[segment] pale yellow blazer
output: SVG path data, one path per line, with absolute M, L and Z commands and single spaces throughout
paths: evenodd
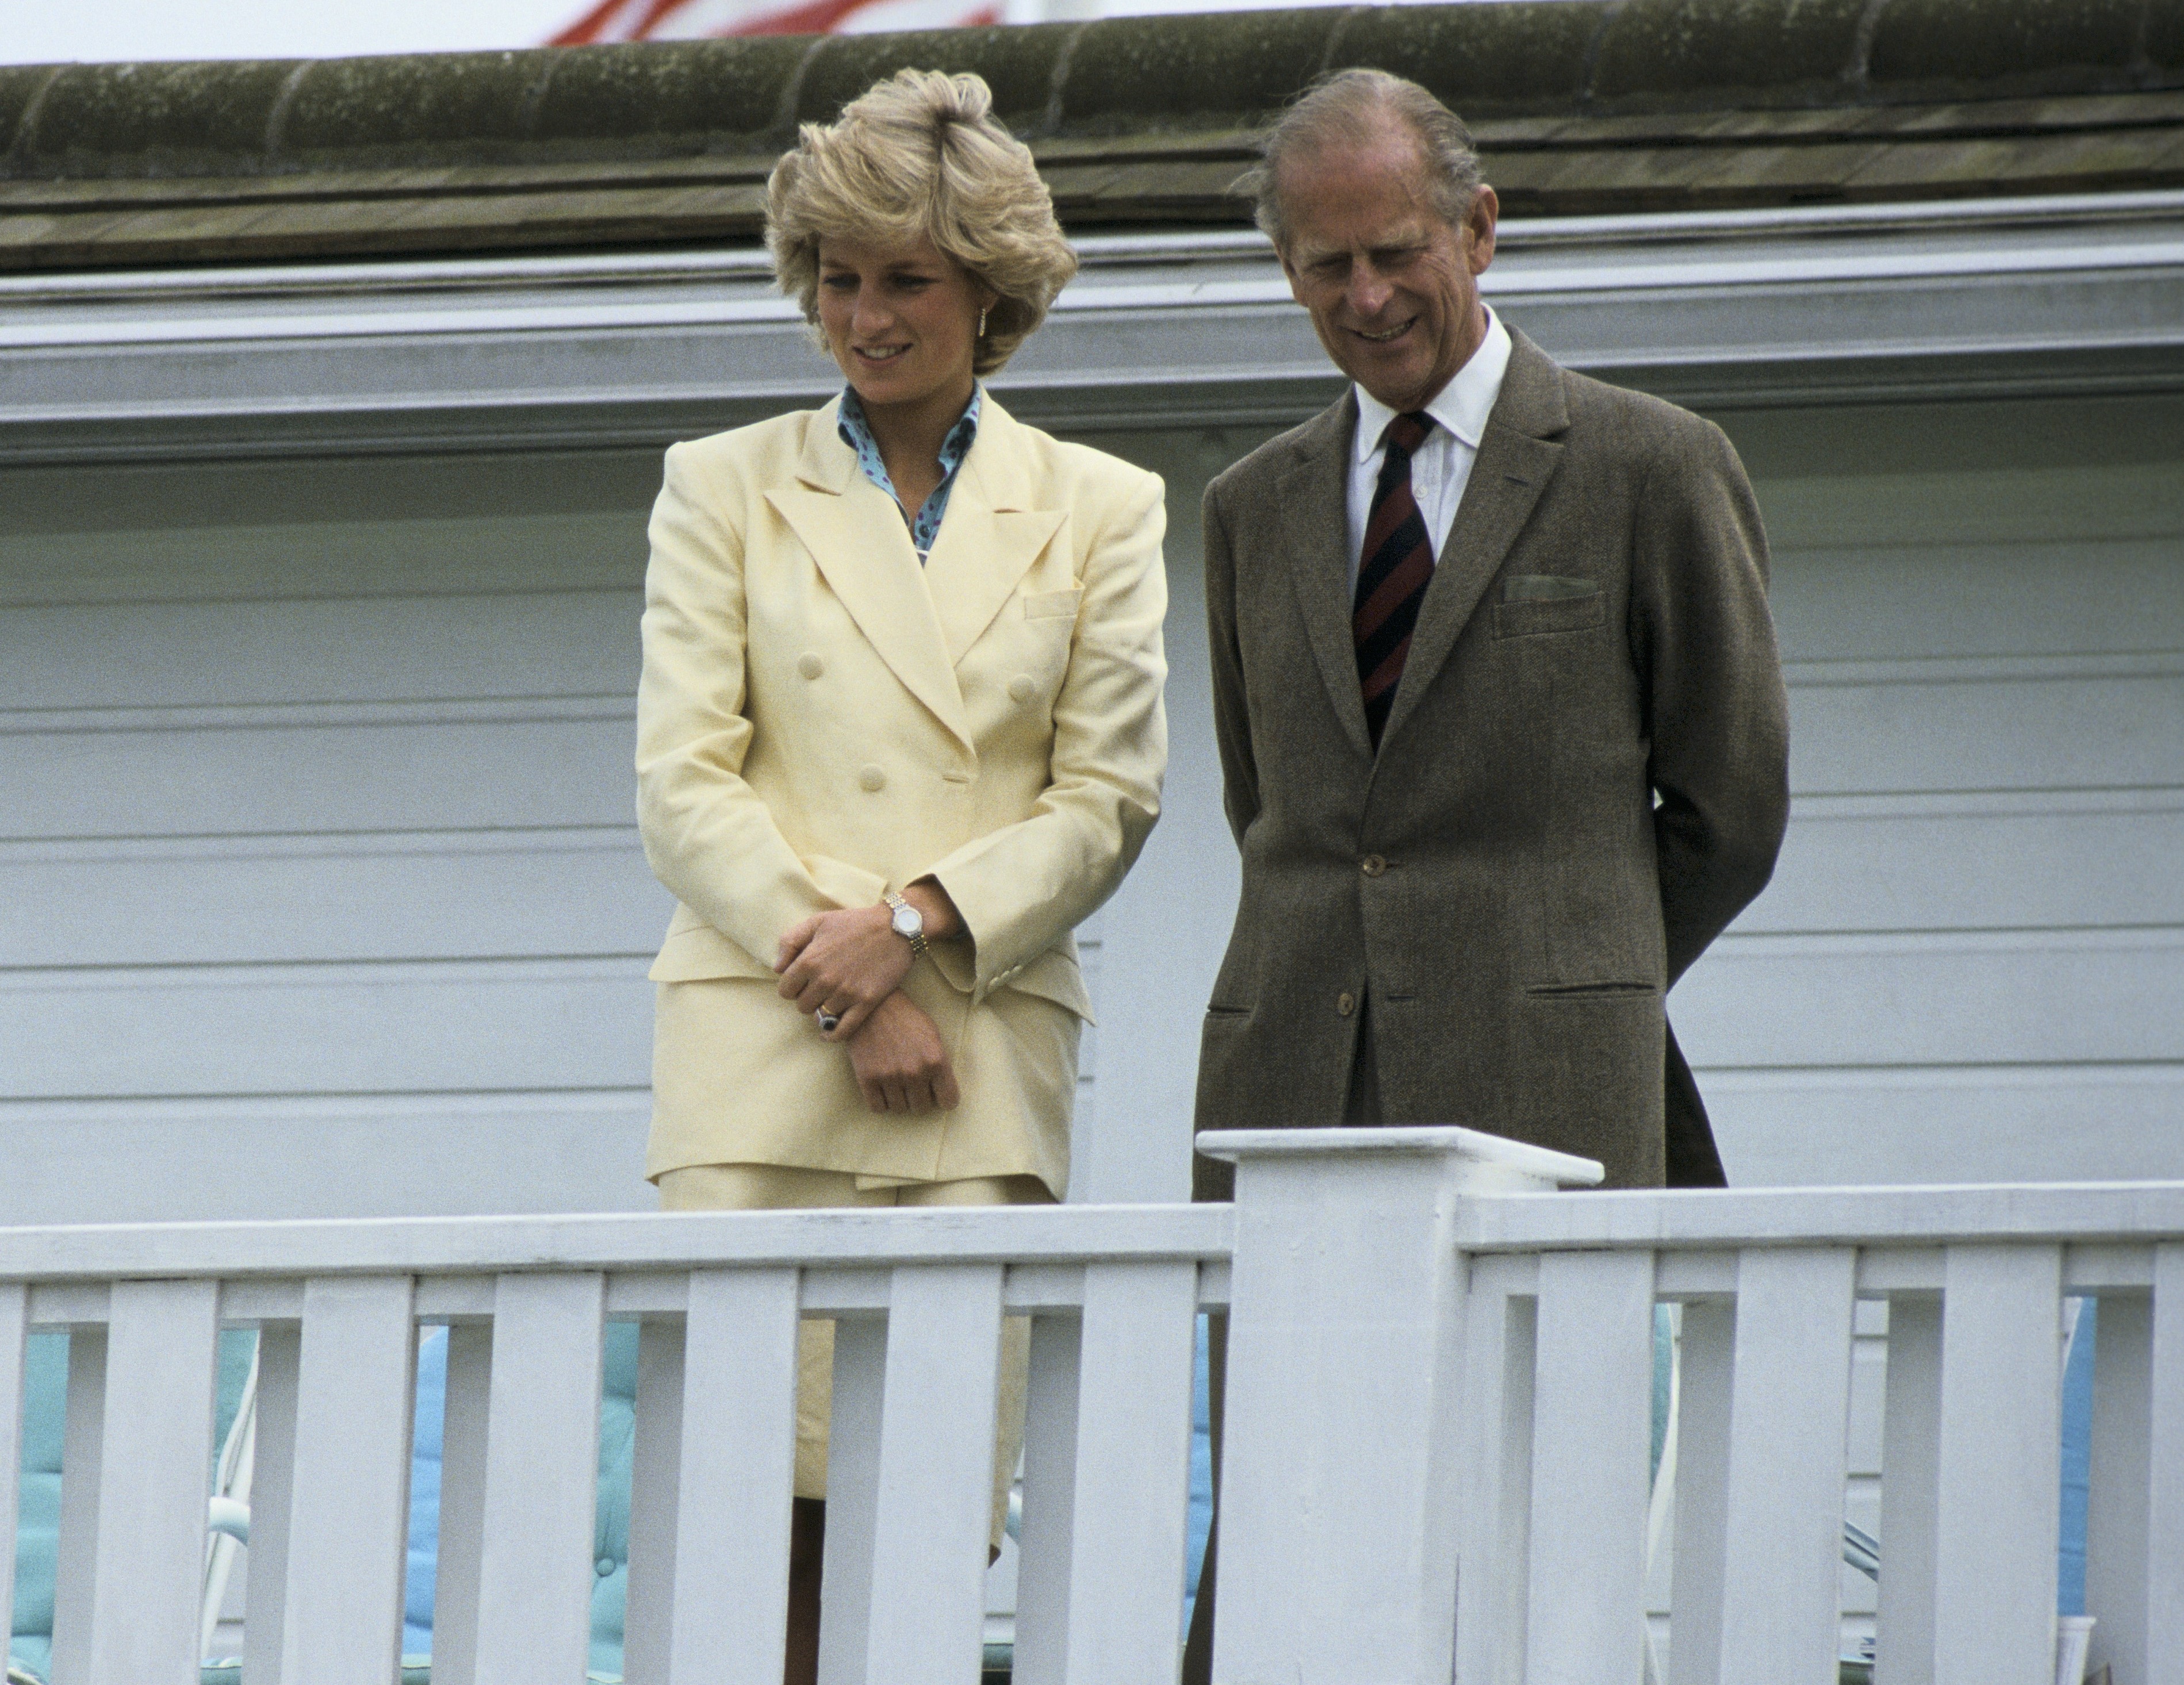
M 1156 820 L 1166 757 L 1162 485 L 1155 475 L 1017 423 L 989 395 L 928 561 L 921 567 L 898 508 L 864 475 L 837 432 L 837 403 L 671 448 L 651 523 L 638 719 L 638 820 L 649 865 L 680 903 L 650 976 L 658 983 L 649 1176 L 693 1164 L 755 1162 L 921 1181 L 1028 1173 L 1065 1192 L 1079 1023 L 1092 1015 L 1071 931 L 1115 889 Z M 951 895 L 970 931 L 913 967 L 905 989 L 932 1015 L 950 1047 L 963 1098 L 957 1110 L 917 1118 L 871 1114 L 855 1089 L 847 1054 L 775 993 L 772 962 L 780 937 L 810 913 L 863 905 L 930 873 Z

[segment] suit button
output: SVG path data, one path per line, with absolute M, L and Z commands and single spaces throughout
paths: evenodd
M 1339 1015 L 1346 1017 L 1353 1014 L 1357 1004 L 1355 997 L 1349 991 L 1338 994 L 1336 1007 Z
M 798 657 L 797 667 L 800 676 L 808 681 L 815 681 L 822 676 L 825 666 L 821 657 L 815 653 L 807 652 Z
M 886 781 L 885 771 L 877 765 L 866 765 L 857 774 L 860 787 L 868 792 L 877 792 L 884 787 Z
M 1364 858 L 1361 863 L 1362 870 L 1366 876 L 1377 879 L 1385 872 L 1388 864 L 1384 858 L 1374 854 Z
M 1019 703 L 1028 702 L 1035 693 L 1036 687 L 1034 680 L 1029 675 L 1018 675 L 1010 681 L 1006 692 L 1012 700 Z

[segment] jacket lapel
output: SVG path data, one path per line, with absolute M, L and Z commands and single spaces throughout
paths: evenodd
M 1287 559 L 1290 583 L 1332 703 L 1346 734 L 1362 754 L 1372 754 L 1357 665 L 1346 567 L 1348 459 L 1357 418 L 1355 394 L 1346 390 L 1343 398 L 1307 425 L 1295 445 L 1297 460 L 1282 487 L 1278 544 Z
M 976 439 L 960 470 L 938 536 L 924 567 L 924 577 L 951 667 L 959 662 L 990 624 L 1062 526 L 1067 511 L 1034 509 L 1020 427 L 988 393 L 984 398 Z
M 898 508 L 857 470 L 855 458 L 836 434 L 837 403 L 829 403 L 809 421 L 797 472 L 800 485 L 766 492 L 766 500 L 788 525 L 869 642 L 909 691 L 966 747 L 972 746 L 965 710 L 935 606 Z
M 1558 464 L 1563 448 L 1548 436 L 1567 430 L 1568 417 L 1559 369 L 1523 334 L 1512 330 L 1513 352 L 1500 394 L 1490 416 L 1450 535 L 1427 590 L 1382 740 L 1384 747 L 1399 731 L 1448 656 L 1518 536 Z

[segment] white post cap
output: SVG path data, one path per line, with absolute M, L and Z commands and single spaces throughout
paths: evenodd
M 1591 1187 L 1605 1180 L 1601 1162 L 1456 1126 L 1405 1126 L 1385 1127 L 1290 1128 L 1207 1131 L 1195 1136 L 1196 1151 L 1207 1157 L 1236 1163 L 1248 1158 L 1391 1155 L 1451 1156 L 1552 1183 Z

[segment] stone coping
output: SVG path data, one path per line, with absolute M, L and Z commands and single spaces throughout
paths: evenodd
M 825 120 L 877 78 L 908 64 L 978 70 L 994 86 L 997 110 L 1033 144 L 1069 226 L 1243 223 L 1247 209 L 1230 191 L 1271 114 L 1321 71 L 1346 64 L 1379 65 L 1421 80 L 1473 121 L 1489 174 L 1512 214 L 1544 216 L 2149 188 L 2184 183 L 2184 0 L 1521 0 L 1510 3 L 1229 13 L 878 36 L 787 37 L 293 62 L 62 65 L 0 68 L 0 270 L 740 242 L 756 237 L 765 173 L 800 121 Z

